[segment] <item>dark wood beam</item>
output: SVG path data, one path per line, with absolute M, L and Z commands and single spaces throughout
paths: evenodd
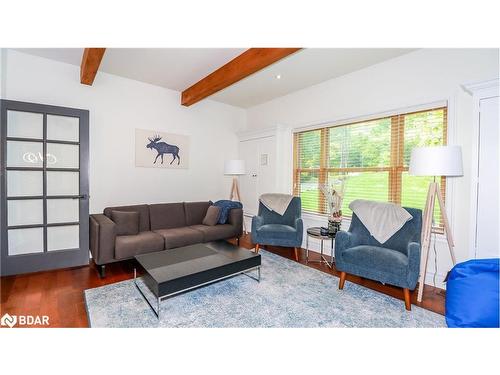
M 104 48 L 85 48 L 84 51 L 81 64 L 80 79 L 82 84 L 92 85 L 96 75 L 102 59 L 106 49 Z
M 251 48 L 196 83 L 182 92 L 181 100 L 181 104 L 185 106 L 189 106 L 229 86 L 258 71 L 282 59 L 287 56 L 296 52 L 302 48 Z

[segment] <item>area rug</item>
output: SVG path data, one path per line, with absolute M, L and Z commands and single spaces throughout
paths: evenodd
M 266 251 L 262 250 L 262 271 L 260 283 L 244 275 L 237 276 L 172 297 L 161 302 L 161 317 L 159 321 L 137 290 L 131 280 L 86 290 L 85 295 L 89 323 L 91 327 L 445 327 L 445 317 L 413 305 L 410 312 L 406 311 L 402 301 L 347 281 L 343 291 L 338 290 L 338 278 Z M 150 300 L 154 302 L 154 296 L 150 293 Z

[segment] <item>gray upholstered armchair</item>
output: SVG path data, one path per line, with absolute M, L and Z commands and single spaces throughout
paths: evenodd
M 303 230 L 303 223 L 301 217 L 301 202 L 300 197 L 293 197 L 293 198 L 283 216 L 273 211 L 271 211 L 259 202 L 259 207 L 258 216 L 252 217 L 252 226 L 251 233 L 252 241 L 256 246 L 257 253 L 260 245 L 265 245 L 289 247 L 294 247 L 295 253 L 295 257 L 298 261 L 298 248 L 302 246 Z
M 353 213 L 349 232 L 341 231 L 337 233 L 335 243 L 335 261 L 337 270 L 341 272 L 340 278 L 339 289 L 343 289 L 347 273 L 393 285 L 403 288 L 406 309 L 411 310 L 410 291 L 415 289 L 419 274 L 421 248 L 420 243 L 422 224 L 422 210 L 411 208 L 404 208 L 414 217 L 404 224 L 402 228 L 383 244 L 379 243 L 369 232 L 356 215 Z

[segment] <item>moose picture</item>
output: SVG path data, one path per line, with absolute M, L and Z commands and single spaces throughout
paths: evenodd
M 150 130 L 136 129 L 136 166 L 140 167 L 163 168 L 188 168 L 189 144 L 189 137 L 182 135 L 164 133 Z
M 158 157 L 161 157 L 161 165 L 164 161 L 164 154 L 172 154 L 173 158 L 170 164 L 172 164 L 177 158 L 177 162 L 178 166 L 180 163 L 179 151 L 180 151 L 178 146 L 168 144 L 164 142 L 159 141 L 163 138 L 157 135 L 153 138 L 148 137 L 149 142 L 146 146 L 146 148 L 153 149 L 157 150 L 157 154 L 154 160 L 153 164 L 156 164 Z

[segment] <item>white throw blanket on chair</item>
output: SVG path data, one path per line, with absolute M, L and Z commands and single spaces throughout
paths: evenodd
M 282 216 L 286 211 L 289 205 L 293 198 L 293 195 L 276 193 L 267 193 L 260 196 L 259 200 L 264 206 L 270 210 L 275 212 Z
M 412 219 L 412 215 L 398 204 L 371 201 L 358 199 L 353 201 L 349 205 L 349 207 L 356 215 L 365 226 L 373 237 L 380 243 L 384 243 L 398 231 L 403 227 L 406 222 Z

